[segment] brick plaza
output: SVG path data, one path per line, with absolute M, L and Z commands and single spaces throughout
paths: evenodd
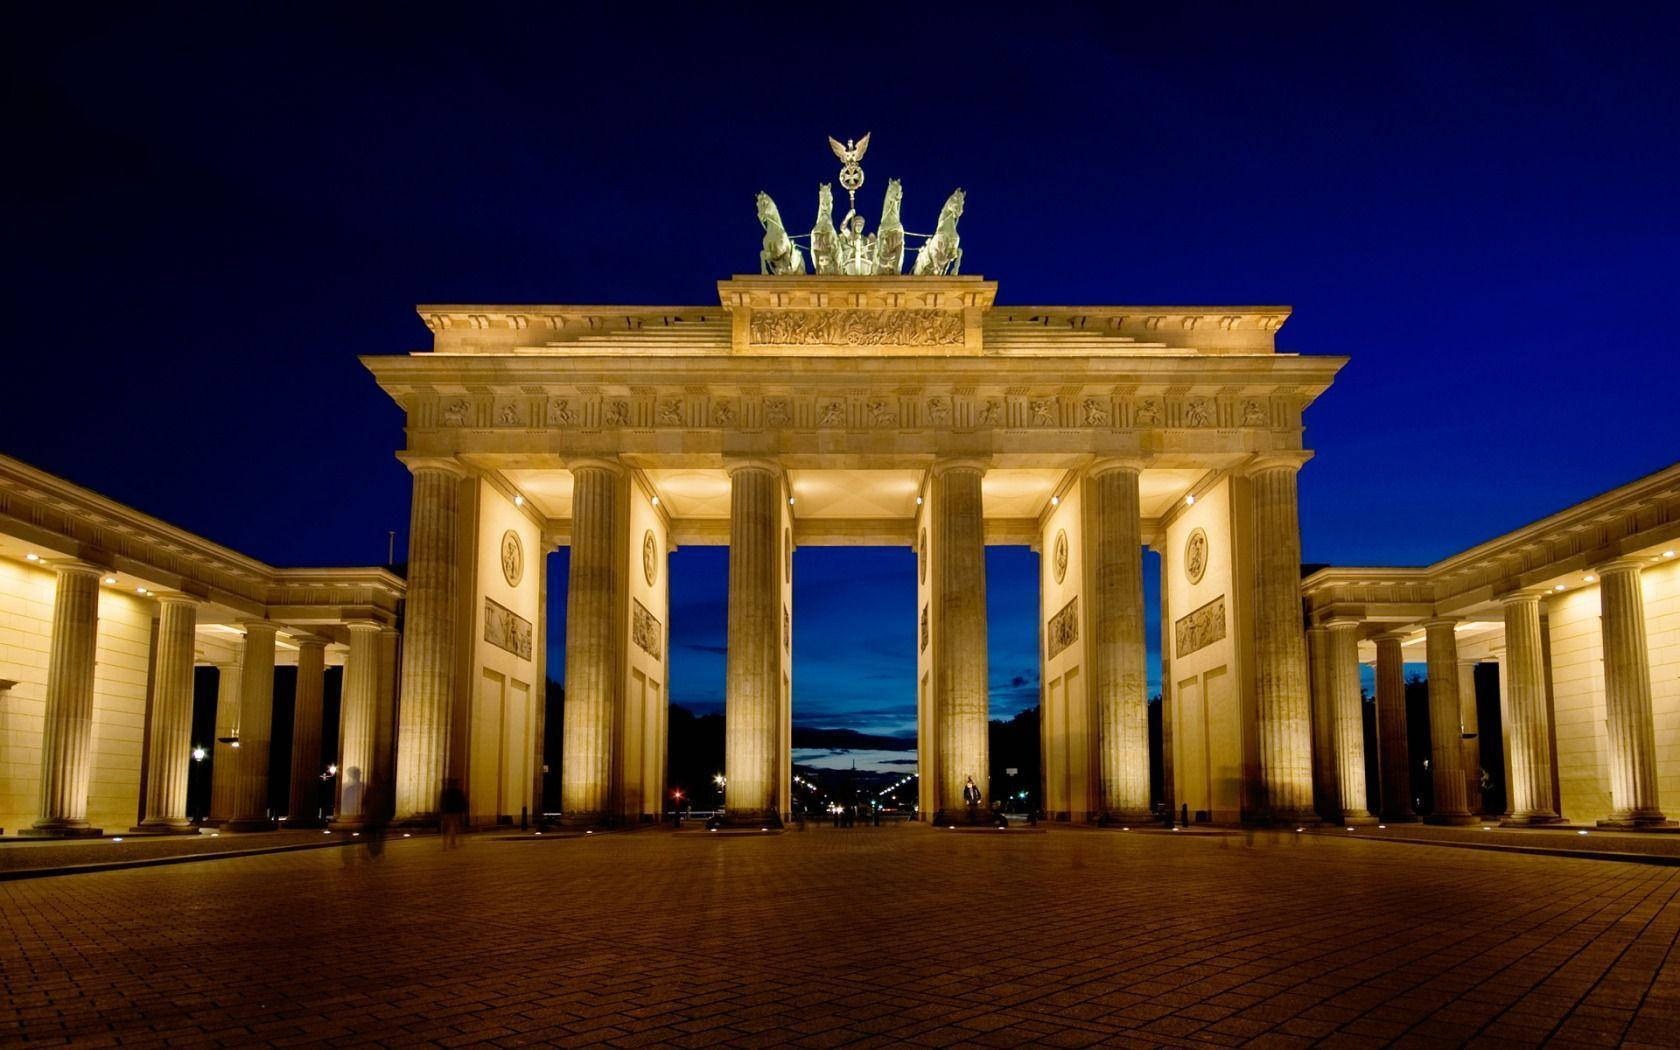
M 395 839 L 377 864 L 338 848 L 0 883 L 0 1041 L 11 1043 L 435 1044 L 921 1045 L 1233 1045 L 1256 1039 L 1272 1045 L 1672 1044 L 1680 1017 L 1680 968 L 1671 955 L 1680 920 L 1680 868 L 1341 839 L 1332 834 L 1185 835 L 1081 830 L 946 833 L 914 827 L 799 830 L 756 838 L 658 830 L 555 839 L 473 836 L 451 853 L 436 838 Z

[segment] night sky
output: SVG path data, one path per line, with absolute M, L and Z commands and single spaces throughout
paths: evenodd
M 383 563 L 388 529 L 406 532 L 409 476 L 390 454 L 402 443 L 400 415 L 355 359 L 427 346 L 417 301 L 714 303 L 716 279 L 756 268 L 755 190 L 765 189 L 802 224 L 837 167 L 824 139 L 873 133 L 863 197 L 872 227 L 887 176 L 904 181 L 906 226 L 925 229 L 952 187 L 965 187 L 964 270 L 999 280 L 1002 303 L 1293 305 L 1282 348 L 1353 357 L 1335 386 L 1307 415 L 1312 461 L 1301 474 L 1304 557 L 1311 562 L 1410 564 L 1434 560 L 1672 462 L 1680 448 L 1672 308 L 1680 217 L 1676 5 L 1153 5 L 1162 9 L 1092 15 L 1040 4 L 921 17 L 875 7 L 777 5 L 752 15 L 623 5 L 561 14 L 477 4 L 468 16 L 401 5 L 11 9 L 6 48 L 8 333 L 0 450 L 278 565 Z M 796 720 L 894 733 L 913 726 L 913 565 L 908 550 L 803 550 L 796 561 Z M 688 548 L 673 556 L 673 699 L 703 709 L 721 702 L 725 552 Z M 1000 548 L 989 558 L 994 714 L 1036 702 L 1036 554 Z

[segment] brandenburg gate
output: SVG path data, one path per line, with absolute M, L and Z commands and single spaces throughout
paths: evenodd
M 430 351 L 362 359 L 404 413 L 413 498 L 396 781 L 397 818 L 429 820 L 447 779 L 463 784 L 475 813 L 517 813 L 540 798 L 547 551 L 568 545 L 562 807 L 567 820 L 587 823 L 656 820 L 663 807 L 669 646 L 668 554 L 682 544 L 728 545 L 726 812 L 732 822 L 768 825 L 790 811 L 793 552 L 800 545 L 904 545 L 916 551 L 917 605 L 894 612 L 915 622 L 921 815 L 957 820 L 971 776 L 988 804 L 986 545 L 1031 545 L 1040 552 L 1044 808 L 1058 820 L 1143 820 L 1151 806 L 1142 549 L 1160 552 L 1168 785 L 1172 803 L 1213 820 L 1311 818 L 1313 798 L 1309 678 L 1300 593 L 1297 472 L 1307 458 L 1301 416 L 1346 360 L 1278 351 L 1287 307 L 999 306 L 997 282 L 957 272 L 958 190 L 906 274 L 896 181 L 878 232 L 864 239 L 855 210 L 835 233 L 824 186 L 807 268 L 769 198 L 760 194 L 761 272 L 719 281 L 717 303 L 696 306 L 426 305 L 418 309 L 433 337 Z

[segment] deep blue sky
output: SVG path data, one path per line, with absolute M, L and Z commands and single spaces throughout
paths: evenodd
M 8 343 L 0 449 L 277 564 L 381 562 L 387 529 L 407 529 L 408 476 L 393 459 L 402 421 L 354 358 L 424 346 L 412 303 L 443 300 L 707 303 L 720 276 L 753 268 L 758 243 L 751 196 L 763 187 L 798 216 L 835 166 L 823 138 L 874 132 L 865 200 L 891 175 L 904 180 L 908 223 L 925 225 L 951 186 L 966 187 L 965 268 L 998 279 L 1003 302 L 1293 304 L 1282 346 L 1354 359 L 1307 420 L 1316 458 L 1301 475 L 1304 548 L 1310 562 L 1409 563 L 1432 560 L 1671 462 L 1680 448 L 1674 393 L 1680 11 L 1675 5 L 1166 5 L 1093 14 L 1039 4 L 931 15 L 785 3 L 735 18 L 715 6 L 554 13 L 477 4 L 464 16 L 401 6 L 14 9 L 5 35 Z M 801 555 L 801 684 L 803 709 L 877 728 L 902 723 L 909 635 L 895 616 L 848 622 L 842 592 L 808 582 L 888 576 L 908 588 L 903 551 Z M 723 578 L 716 552 L 683 551 L 674 627 L 675 699 L 704 698 Z M 1032 692 L 1034 605 L 1031 555 L 1003 550 L 992 562 L 999 709 Z

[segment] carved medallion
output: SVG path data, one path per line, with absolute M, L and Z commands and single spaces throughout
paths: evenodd
M 920 538 L 917 547 L 918 574 L 920 583 L 926 584 L 927 564 L 928 532 L 924 526 L 920 533 Z
M 1192 530 L 1187 540 L 1184 553 L 1185 571 L 1187 578 L 1191 584 L 1200 583 L 1207 566 L 1209 551 L 1208 540 L 1204 530 L 1199 527 Z
M 645 578 L 648 585 L 652 587 L 658 576 L 658 553 L 656 541 L 652 530 L 645 531 L 642 547 L 642 558 Z
M 511 587 L 517 587 L 522 580 L 524 563 L 522 544 L 516 532 L 508 529 L 503 535 L 500 544 L 500 557 L 502 570 L 507 583 Z
M 1064 579 L 1067 569 L 1069 554 L 1069 548 L 1067 536 L 1065 530 L 1058 530 L 1053 547 L 1053 572 L 1056 583 L 1060 584 Z

